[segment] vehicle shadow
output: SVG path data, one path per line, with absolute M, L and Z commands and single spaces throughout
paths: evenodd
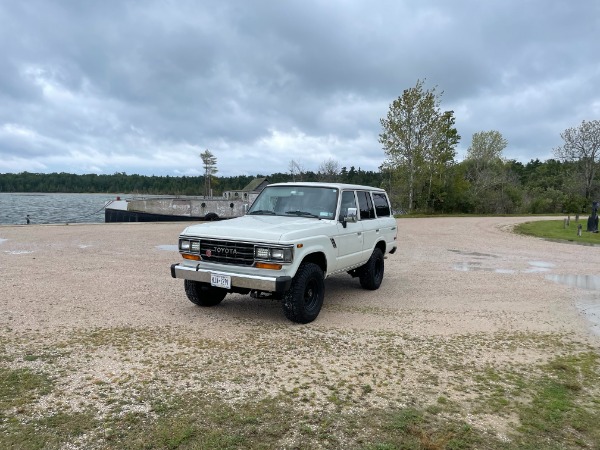
M 266 323 L 277 324 L 300 325 L 288 320 L 284 314 L 281 301 L 273 298 L 254 298 L 249 295 L 233 294 L 228 294 L 220 304 L 209 308 L 197 307 L 189 305 L 195 316 L 209 315 L 220 320 L 238 320 L 266 324 Z M 352 278 L 346 274 L 339 274 L 325 279 L 325 297 L 323 307 L 316 321 L 317 323 L 328 310 L 337 310 L 348 304 L 356 295 L 357 290 L 364 292 L 357 278 Z

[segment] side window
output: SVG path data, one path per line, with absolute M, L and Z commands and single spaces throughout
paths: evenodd
M 370 193 L 365 191 L 357 191 L 357 194 L 359 206 L 361 220 L 370 219 L 375 218 L 375 212 L 371 198 Z
M 341 200 L 340 219 L 347 216 L 348 208 L 356 208 L 356 201 L 354 191 L 343 191 Z
M 373 200 L 375 207 L 376 212 L 378 217 L 386 216 L 390 216 L 390 208 L 388 203 L 387 198 L 384 193 L 373 193 Z

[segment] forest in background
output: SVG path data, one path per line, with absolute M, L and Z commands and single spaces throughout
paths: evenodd
M 445 213 L 503 213 L 507 214 L 578 213 L 590 212 L 591 202 L 585 198 L 578 162 L 563 162 L 553 159 L 542 161 L 536 159 L 524 164 L 514 160 L 499 160 L 480 177 L 486 177 L 476 184 L 472 178 L 474 162 L 467 160 L 450 165 L 443 173 L 443 177 L 434 177 L 431 185 L 426 182 L 429 178 L 424 176 L 421 183 L 416 183 L 413 212 L 436 214 Z M 206 184 L 205 176 L 149 176 L 121 173 L 108 175 L 55 173 L 48 174 L 23 172 L 0 174 L 0 192 L 89 193 L 125 193 L 139 195 L 180 195 L 203 196 Z M 256 177 L 267 177 L 270 183 L 293 181 L 332 181 L 383 187 L 389 192 L 395 210 L 400 213 L 408 213 L 405 207 L 406 189 L 398 180 L 398 173 L 384 168 L 380 171 L 366 171 L 352 167 L 331 170 L 331 161 L 328 171 L 293 171 L 289 173 L 259 174 L 255 176 L 239 176 L 221 177 L 211 174 L 211 184 L 214 196 L 219 196 L 225 191 L 242 189 Z M 597 175 L 594 186 L 600 185 Z

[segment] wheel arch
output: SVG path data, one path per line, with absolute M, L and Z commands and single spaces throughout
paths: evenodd
M 300 264 L 307 263 L 313 263 L 319 266 L 324 273 L 328 272 L 327 271 L 327 260 L 326 255 L 322 252 L 314 252 L 304 256 Z
M 385 240 L 380 240 L 376 243 L 375 247 L 380 249 L 385 256 L 386 253 L 386 244 Z

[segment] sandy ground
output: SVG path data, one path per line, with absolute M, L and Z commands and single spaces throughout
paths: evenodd
M 533 218 L 435 218 L 398 220 L 398 252 L 387 257 L 383 284 L 378 291 L 361 290 L 358 280 L 340 274 L 326 280 L 325 304 L 316 322 L 302 326 L 286 320 L 278 301 L 231 294 L 216 308 L 200 308 L 187 301 L 182 281 L 170 278 L 170 265 L 181 260 L 175 246 L 183 223 L 0 226 L 0 343 L 6 364 L 47 373 L 55 380 L 55 391 L 38 401 L 38 413 L 91 408 L 99 415 L 118 416 L 127 411 L 150 415 L 148 396 L 200 393 L 231 403 L 280 395 L 303 396 L 299 405 L 311 409 L 394 407 L 432 402 L 441 395 L 463 404 L 465 420 L 503 435 L 511 418 L 468 413 L 486 401 L 477 376 L 490 367 L 532 374 L 557 353 L 600 348 L 600 289 L 600 250 L 596 247 L 562 244 L 510 233 L 513 225 Z
M 598 290 L 580 289 L 556 282 L 569 276 L 600 276 L 600 252 L 597 248 L 556 243 L 509 233 L 512 224 L 532 219 L 510 218 L 433 218 L 399 220 L 399 252 L 387 257 L 385 279 L 379 291 L 371 292 L 360 289 L 358 281 L 342 274 L 327 279 L 324 308 L 317 320 L 308 327 L 323 329 L 357 329 L 401 331 L 419 335 L 451 335 L 471 332 L 562 331 L 574 333 L 588 339 L 590 333 L 598 332 Z M 180 260 L 176 247 L 177 238 L 184 225 L 179 223 L 18 226 L 0 227 L 0 324 L 5 329 L 46 331 L 58 328 L 183 325 L 212 335 L 211 328 L 218 324 L 220 334 L 239 331 L 239 319 L 289 326 L 276 302 L 230 294 L 220 306 L 209 309 L 197 308 L 185 298 L 182 281 L 170 278 L 169 265 Z

